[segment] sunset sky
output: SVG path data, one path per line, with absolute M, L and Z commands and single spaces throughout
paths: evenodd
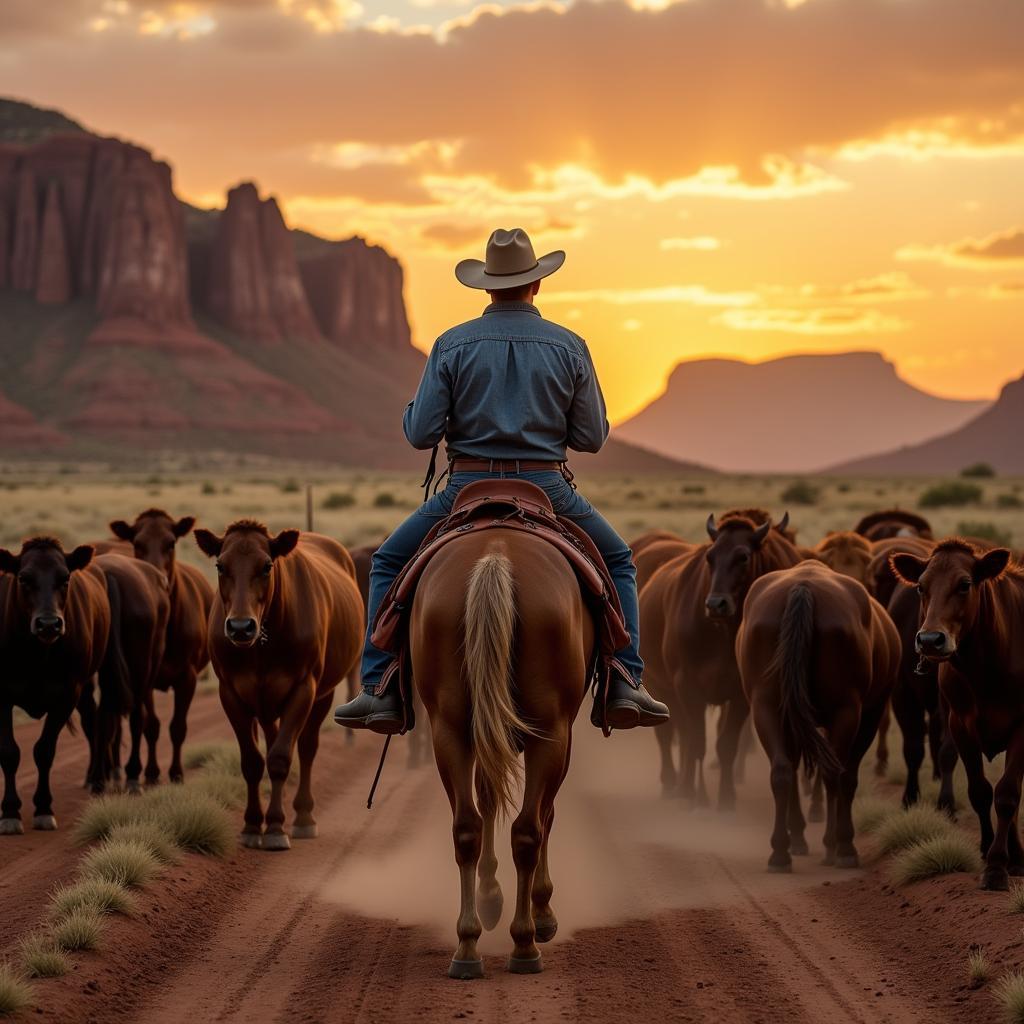
M 358 232 L 403 259 L 415 339 L 425 349 L 445 326 L 476 314 L 482 301 L 451 277 L 456 260 L 481 253 L 491 227 L 524 226 L 540 249 L 566 248 L 566 267 L 543 285 L 539 307 L 589 339 L 614 419 L 650 401 L 678 360 L 712 354 L 758 359 L 796 351 L 881 349 L 912 383 L 938 394 L 967 397 L 994 396 L 1003 382 L 1024 372 L 1024 3 L 1019 0 L 623 0 L 478 4 L 471 0 L 3 0 L 0 4 L 0 93 L 61 109 L 96 131 L 137 140 L 173 164 L 178 194 L 200 205 L 222 205 L 225 189 L 246 178 L 280 199 L 290 223 L 337 238 Z

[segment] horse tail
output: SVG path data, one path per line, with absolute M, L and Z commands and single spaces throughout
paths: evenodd
M 470 573 L 465 606 L 465 663 L 471 703 L 472 743 L 479 771 L 499 810 L 512 808 L 514 783 L 520 775 L 519 754 L 520 736 L 534 731 L 520 716 L 513 694 L 512 653 L 516 623 L 515 589 L 511 562 L 504 553 L 489 551 L 478 560 Z
M 788 596 L 780 628 L 777 650 L 768 671 L 779 675 L 780 683 L 780 708 L 783 731 L 787 745 L 797 758 L 802 757 L 808 777 L 817 770 L 836 776 L 843 769 L 830 745 L 817 727 L 809 687 L 809 672 L 814 634 L 814 596 L 808 585 L 800 583 L 793 587 Z
M 100 708 L 114 715 L 121 715 L 130 711 L 134 703 L 130 679 L 130 674 L 124 652 L 122 637 L 123 600 L 117 579 L 109 571 L 105 575 L 110 611 L 110 626 L 106 653 L 100 671 Z

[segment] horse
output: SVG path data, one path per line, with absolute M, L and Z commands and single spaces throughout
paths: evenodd
M 851 814 L 860 763 L 874 738 L 898 670 L 899 638 L 886 612 L 860 583 L 811 560 L 793 568 L 764 575 L 751 585 L 736 640 L 737 659 L 744 692 L 750 704 L 757 734 L 771 763 L 771 785 L 775 806 L 775 820 L 769 871 L 791 871 L 792 853 L 806 851 L 796 780 L 801 760 L 808 772 L 816 769 L 823 777 L 828 799 L 824 863 L 842 868 L 859 866 Z
M 112 551 L 128 545 L 134 557 L 154 566 L 164 574 L 170 602 L 163 659 L 153 685 L 162 692 L 173 690 L 174 704 L 169 731 L 172 747 L 169 777 L 171 782 L 183 782 L 182 750 L 187 734 L 187 720 L 199 676 L 209 662 L 207 623 L 213 602 L 213 589 L 201 571 L 195 567 L 178 561 L 176 557 L 177 543 L 193 529 L 195 517 L 186 516 L 176 520 L 162 509 L 152 508 L 141 512 L 132 523 L 122 520 L 111 521 L 108 527 L 121 544 L 107 544 Z M 146 709 L 145 733 L 148 749 L 145 777 L 146 783 L 155 783 L 160 777 L 157 747 L 161 724 L 151 700 Z M 97 544 L 97 550 L 102 553 L 105 547 Z
M 0 730 L 0 764 L 6 785 L 0 811 L 0 835 L 23 834 L 16 780 L 21 755 L 13 730 L 13 707 L 20 707 L 35 719 L 46 718 L 32 754 L 39 772 L 34 799 L 33 828 L 48 831 L 57 829 L 49 778 L 60 731 L 68 724 L 82 689 L 104 663 L 110 634 L 111 612 L 108 585 L 101 568 L 92 565 L 93 549 L 86 544 L 66 553 L 58 539 L 38 537 L 25 541 L 18 555 L 0 549 Z
M 719 809 L 728 811 L 735 806 L 734 766 L 740 733 L 748 713 L 736 665 L 734 643 L 744 599 L 752 582 L 764 573 L 798 564 L 802 557 L 786 534 L 788 515 L 773 529 L 767 513 L 759 510 L 737 510 L 725 513 L 718 525 L 712 513 L 706 523 L 709 541 L 670 561 L 650 580 L 640 595 L 641 649 L 646 665 L 647 686 L 652 694 L 669 705 L 680 742 L 680 771 L 676 771 L 672 758 L 672 730 L 666 727 L 655 730 L 661 754 L 661 780 L 664 795 L 673 795 L 680 775 L 681 795 L 699 804 L 708 802 L 702 786 L 695 786 L 695 772 L 700 780 L 706 744 L 705 710 L 708 705 L 727 705 L 726 718 L 718 734 L 716 746 L 720 770 Z
M 310 839 L 319 834 L 313 814 L 312 768 L 319 743 L 320 728 L 329 710 L 336 685 L 355 669 L 362 645 L 365 617 L 351 558 L 343 546 L 326 536 L 286 529 L 272 536 L 264 524 L 251 520 L 238 520 L 221 537 L 203 528 L 193 534 L 201 552 L 217 560 L 218 590 L 208 623 L 208 640 L 222 704 L 236 735 L 248 796 L 241 841 L 244 847 L 277 850 L 290 849 L 290 838 L 284 831 L 283 789 L 297 744 L 300 766 L 292 839 Z M 265 767 L 271 781 L 271 796 L 265 819 L 259 791 Z M 267 747 L 266 759 L 256 744 L 257 723 L 262 729 Z
M 140 752 L 142 740 L 153 704 L 153 689 L 165 653 L 170 605 L 165 574 L 150 564 L 118 554 L 109 553 L 95 556 L 94 563 L 116 587 L 118 599 L 111 603 L 111 634 L 117 637 L 121 654 L 112 674 L 100 678 L 100 704 L 90 739 L 91 753 L 87 781 L 93 794 L 103 793 L 119 760 L 113 749 L 120 744 L 122 714 L 129 713 L 130 753 L 124 768 L 127 792 L 139 793 L 141 788 L 142 762 Z
M 1024 768 L 1024 641 L 1017 627 L 1024 618 L 1024 569 L 1012 561 L 1012 553 L 1003 547 L 983 551 L 960 537 L 941 541 L 926 559 L 905 552 L 891 555 L 892 566 L 902 583 L 919 588 L 921 611 L 920 627 L 916 635 L 917 652 L 939 666 L 938 686 L 949 710 L 948 727 L 967 774 L 969 799 L 979 819 L 982 855 L 986 861 L 981 888 L 1006 891 L 1010 875 L 1024 875 L 1024 855 L 1017 825 Z M 993 793 L 998 826 L 992 827 L 993 790 L 984 773 L 983 756 L 990 759 L 1006 751 L 1004 772 Z
M 452 978 L 479 978 L 484 972 L 476 946 L 483 926 L 496 927 L 504 900 L 497 880 L 494 832 L 499 811 L 513 808 L 514 783 L 520 773 L 519 750 L 525 754 L 525 784 L 521 808 L 511 827 L 512 853 L 517 873 L 516 907 L 510 930 L 514 946 L 507 968 L 513 973 L 536 973 L 543 968 L 537 944 L 551 940 L 557 929 L 548 859 L 555 798 L 569 767 L 572 725 L 585 695 L 596 632 L 576 577 L 563 555 L 541 538 L 518 532 L 493 530 L 454 539 L 433 557 L 419 582 L 411 610 L 410 647 L 413 677 L 430 721 L 436 764 L 452 808 L 455 856 L 461 878 L 461 908 L 457 924 L 458 946 L 448 971 Z

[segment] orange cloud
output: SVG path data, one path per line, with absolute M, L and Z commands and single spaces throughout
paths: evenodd
M 897 258 L 905 260 L 931 260 L 947 264 L 989 269 L 1007 264 L 1024 263 L 1024 229 L 1020 228 L 994 234 L 980 240 L 968 239 L 943 245 L 907 245 L 896 252 Z
M 828 335 L 891 332 L 905 330 L 909 325 L 902 318 L 884 315 L 876 311 L 837 307 L 818 309 L 793 309 L 777 308 L 731 309 L 718 315 L 714 321 L 732 329 L 748 331 L 775 331 L 805 335 Z

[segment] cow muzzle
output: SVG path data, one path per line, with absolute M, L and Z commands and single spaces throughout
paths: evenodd
M 735 614 L 736 607 L 732 595 L 711 593 L 705 601 L 706 616 L 711 619 L 729 619 Z
M 240 647 L 249 647 L 255 643 L 259 634 L 259 625 L 256 619 L 251 617 L 243 618 L 226 618 L 225 623 L 225 634 L 231 643 Z
M 53 643 L 64 634 L 64 621 L 61 616 L 52 614 L 34 616 L 31 625 L 31 633 L 39 640 L 44 643 Z
M 956 652 L 956 643 L 949 634 L 941 630 L 922 630 L 916 633 L 915 646 L 917 653 L 930 660 L 946 660 Z

